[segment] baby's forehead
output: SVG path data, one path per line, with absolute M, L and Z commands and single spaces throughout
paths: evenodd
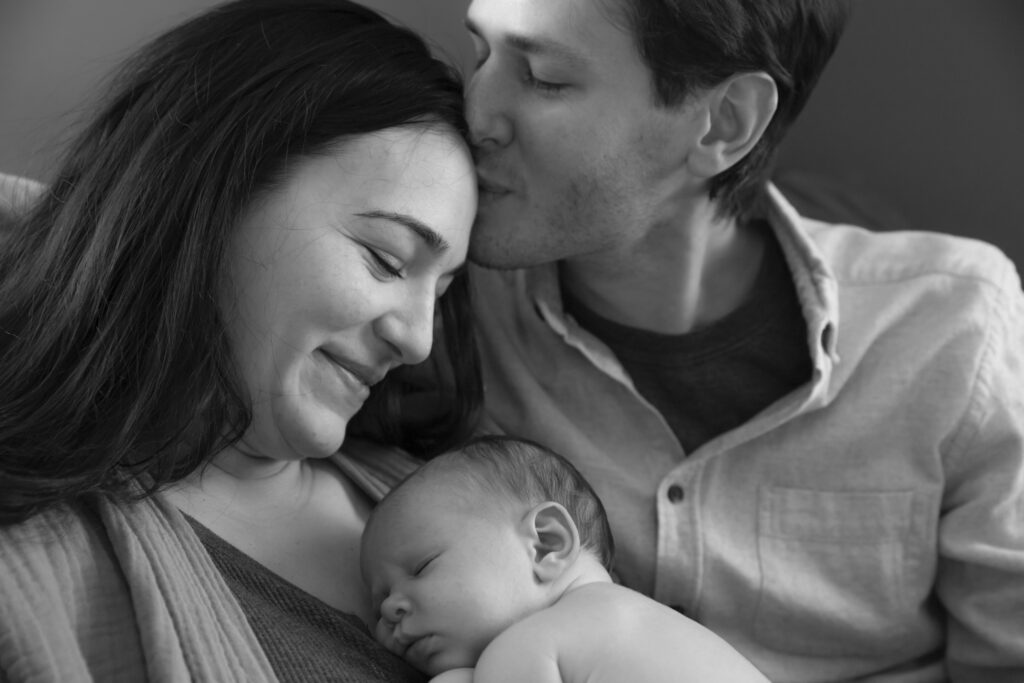
M 488 513 L 520 508 L 527 503 L 521 497 L 481 478 L 474 473 L 467 476 L 467 471 L 445 467 L 434 467 L 430 462 L 423 471 L 418 471 L 403 483 L 383 500 L 374 516 L 387 517 L 392 525 L 411 521 L 426 522 L 434 518 L 457 516 L 484 516 Z
M 469 495 L 466 489 L 452 485 L 434 477 L 423 477 L 406 481 L 379 503 L 373 514 L 371 522 L 378 520 L 392 525 L 408 521 L 424 522 L 436 516 L 448 513 L 458 512 Z
M 488 473 L 461 461 L 457 461 L 448 456 L 442 456 L 438 459 L 428 462 L 399 485 L 388 498 L 392 498 L 406 506 L 413 504 L 407 501 L 401 501 L 402 498 L 413 498 L 420 502 L 425 498 L 431 501 L 437 500 L 458 502 L 475 501 L 482 497 L 493 495 L 497 488 Z

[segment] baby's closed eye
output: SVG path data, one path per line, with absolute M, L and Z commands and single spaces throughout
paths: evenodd
M 432 556 L 427 558 L 418 564 L 411 575 L 415 577 L 420 575 L 433 561 L 437 556 Z

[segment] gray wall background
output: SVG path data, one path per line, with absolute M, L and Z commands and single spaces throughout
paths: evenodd
M 854 0 L 854 18 L 810 105 L 790 135 L 780 159 L 781 166 L 815 172 L 882 199 L 913 227 L 973 236 L 996 243 L 1024 267 L 1024 69 L 1024 3 L 1019 0 Z M 89 110 L 89 100 L 109 70 L 150 36 L 213 4 L 215 0 L 0 0 L 0 170 L 47 179 L 69 131 Z M 460 23 L 468 0 L 364 0 L 367 4 L 420 31 L 462 67 L 470 63 L 471 48 Z

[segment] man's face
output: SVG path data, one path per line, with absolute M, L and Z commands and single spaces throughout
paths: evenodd
M 626 249 L 676 212 L 682 195 L 695 190 L 683 167 L 687 148 L 701 123 L 685 109 L 656 106 L 651 78 L 624 23 L 612 12 L 612 0 L 472 0 L 466 20 L 475 45 L 477 65 L 468 87 L 468 115 L 475 144 L 481 188 L 479 211 L 470 246 L 470 258 L 485 266 L 505 268 L 535 265 L 560 259 L 611 253 Z

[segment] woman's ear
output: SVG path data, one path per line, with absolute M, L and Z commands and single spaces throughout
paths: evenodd
M 527 514 L 523 521 L 523 527 L 531 548 L 535 578 L 540 583 L 548 583 L 558 578 L 574 564 L 580 553 L 580 540 L 578 528 L 571 515 L 560 503 L 548 501 L 534 506 Z
M 778 91 L 774 80 L 764 72 L 749 72 L 736 74 L 704 92 L 701 96 L 705 131 L 702 137 L 690 151 L 688 162 L 691 171 L 700 177 L 710 178 L 730 168 L 746 156 L 760 140 L 778 108 Z

